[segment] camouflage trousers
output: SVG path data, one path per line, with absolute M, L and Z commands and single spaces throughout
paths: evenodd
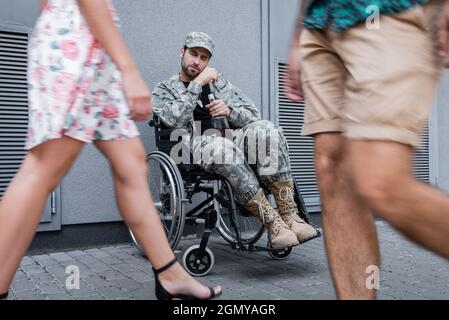
M 209 172 L 226 178 L 231 185 L 237 201 L 244 205 L 250 201 L 262 186 L 267 188 L 274 182 L 291 179 L 291 173 L 288 149 L 288 145 L 281 128 L 277 128 L 270 121 L 260 120 L 238 129 L 227 130 L 225 137 L 214 134 L 210 135 L 206 133 L 200 136 L 192 136 L 191 147 L 194 163 L 198 164 Z

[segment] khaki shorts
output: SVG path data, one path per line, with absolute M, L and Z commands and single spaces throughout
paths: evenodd
M 423 6 L 417 6 L 398 14 L 381 16 L 378 30 L 371 30 L 363 23 L 342 32 L 335 32 L 329 29 L 325 30 L 305 29 L 302 33 L 300 40 L 302 65 L 302 80 L 305 97 L 305 122 L 302 132 L 303 136 L 327 132 L 342 132 L 348 139 L 365 140 L 387 140 L 415 146 L 419 143 L 419 135 L 427 118 L 437 84 L 441 68 L 436 47 L 436 18 L 443 1 L 435 0 Z

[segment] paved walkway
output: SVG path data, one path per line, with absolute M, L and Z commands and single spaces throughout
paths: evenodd
M 130 243 L 115 246 L 30 256 L 24 258 L 14 280 L 10 299 L 154 299 L 154 278 L 148 263 Z M 215 255 L 215 266 L 211 273 L 202 279 L 208 284 L 219 283 L 224 287 L 224 293 L 221 298 L 233 300 L 256 299 L 335 299 L 324 252 L 323 239 L 319 238 L 294 249 L 288 260 L 280 261 L 272 260 L 266 252 L 246 253 L 233 251 L 220 237 L 214 237 L 209 245 Z M 381 249 L 383 261 L 379 299 L 449 299 L 449 265 L 447 261 L 407 241 L 385 223 L 377 222 L 378 230 L 381 241 Z M 65 268 L 76 265 L 80 271 L 80 289 L 67 289 L 66 284 L 68 276 Z M 177 257 L 182 258 L 182 251 L 192 244 L 200 243 L 198 239 L 191 237 L 181 241 Z

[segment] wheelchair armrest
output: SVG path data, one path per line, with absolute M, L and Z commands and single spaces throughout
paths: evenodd
M 148 123 L 149 126 L 156 129 L 162 129 L 173 130 L 174 128 L 167 127 L 160 119 L 157 115 L 153 115 L 153 119 L 151 119 Z
M 148 124 L 150 127 L 155 128 L 157 129 L 162 128 L 164 127 L 162 123 L 158 120 L 153 119 L 149 121 Z
M 153 128 L 160 129 L 158 128 L 163 128 L 164 126 L 160 120 L 157 116 L 153 116 L 153 120 L 152 118 L 148 123 L 149 126 Z

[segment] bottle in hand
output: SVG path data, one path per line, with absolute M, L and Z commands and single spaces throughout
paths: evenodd
M 226 129 L 230 129 L 230 127 L 227 118 L 224 116 L 219 116 L 215 117 L 212 117 L 212 123 L 215 129 L 218 129 L 221 133 L 223 137 Z M 210 104 L 211 103 L 215 100 L 215 97 L 213 93 L 212 92 L 212 88 L 211 84 L 209 84 L 211 93 L 208 96 Z

